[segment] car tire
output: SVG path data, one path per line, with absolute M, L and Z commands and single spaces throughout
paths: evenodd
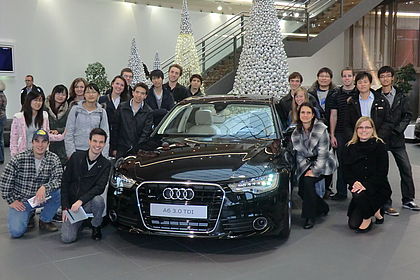
M 292 208 L 292 204 L 291 195 L 292 193 L 291 189 L 291 185 L 289 181 L 288 193 L 286 197 L 285 207 L 284 211 L 287 213 L 285 219 L 283 219 L 282 224 L 282 230 L 279 232 L 278 236 L 281 238 L 288 238 L 290 234 L 291 230 L 291 226 Z

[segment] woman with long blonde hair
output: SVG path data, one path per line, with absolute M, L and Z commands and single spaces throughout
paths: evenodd
M 300 87 L 295 90 L 295 94 L 292 101 L 292 109 L 290 113 L 290 116 L 291 124 L 295 124 L 297 123 L 299 119 L 298 112 L 299 107 L 304 103 L 309 103 L 309 96 L 305 88 L 301 87 Z
M 373 120 L 369 117 L 360 117 L 356 123 L 352 139 L 347 143 L 344 155 L 343 167 L 345 180 L 352 194 L 352 198 L 348 210 L 348 225 L 358 233 L 364 233 L 371 230 L 373 223 L 371 216 L 376 218 L 375 224 L 381 224 L 385 221 L 381 210 L 386 201 L 388 200 L 391 194 L 391 189 L 387 178 L 389 166 L 388 159 L 388 155 L 383 140 L 378 137 Z

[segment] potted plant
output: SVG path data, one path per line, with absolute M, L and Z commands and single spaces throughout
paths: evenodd
M 416 80 L 416 72 L 414 68 L 413 64 L 410 63 L 402 67 L 397 71 L 396 72 L 396 78 L 395 87 L 397 88 L 404 93 L 409 93 L 412 89 L 413 87 L 412 82 Z
M 88 66 L 85 72 L 86 76 L 86 80 L 90 83 L 95 83 L 98 87 L 102 95 L 106 90 L 110 88 L 110 83 L 107 79 L 105 68 L 101 63 L 97 62 L 96 63 L 90 64 Z

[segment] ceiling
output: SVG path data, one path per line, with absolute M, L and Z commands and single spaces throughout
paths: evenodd
M 188 0 L 188 6 L 189 10 L 195 11 L 210 12 L 226 14 L 236 14 L 245 11 L 249 11 L 253 0 Z M 182 0 L 112 0 L 115 1 L 130 2 L 132 3 L 148 5 L 164 7 L 180 9 L 182 8 Z M 305 2 L 302 0 L 295 0 L 293 1 L 275 1 L 276 6 L 279 8 L 282 6 L 288 5 L 292 2 Z

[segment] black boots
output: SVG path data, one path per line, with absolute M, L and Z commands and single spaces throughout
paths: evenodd
M 303 228 L 306 229 L 310 229 L 314 227 L 315 223 L 315 219 L 313 218 L 307 218 L 305 221 Z
M 101 240 L 102 236 L 101 229 L 100 227 L 96 227 L 92 226 L 92 239 L 97 241 Z

